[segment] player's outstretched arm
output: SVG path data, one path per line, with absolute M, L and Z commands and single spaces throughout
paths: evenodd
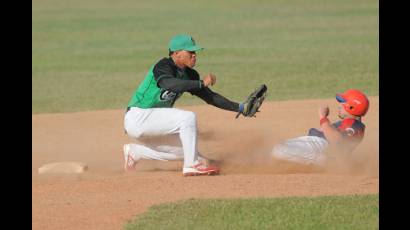
M 324 106 L 319 108 L 319 114 L 320 122 L 320 126 L 326 139 L 331 143 L 339 143 L 343 141 L 344 140 L 343 136 L 331 123 L 328 118 L 329 112 L 329 108 L 326 106 Z
M 203 89 L 191 92 L 192 94 L 197 96 L 209 104 L 219 108 L 222 109 L 235 112 L 239 112 L 239 107 L 240 107 L 239 103 L 231 101 L 223 96 L 213 91 L 207 87 L 203 88 Z

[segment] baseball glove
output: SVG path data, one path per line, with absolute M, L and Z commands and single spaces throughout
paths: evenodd
M 260 112 L 259 109 L 261 106 L 266 96 L 267 88 L 268 87 L 264 83 L 260 86 L 253 92 L 249 95 L 245 102 L 240 105 L 240 110 L 236 116 L 237 119 L 241 114 L 246 117 L 251 117 L 255 116 L 256 112 Z

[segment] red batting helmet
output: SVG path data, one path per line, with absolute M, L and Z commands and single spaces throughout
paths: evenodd
M 369 107 L 369 101 L 366 95 L 360 91 L 355 89 L 350 89 L 345 92 L 341 94 L 336 94 L 336 100 L 341 103 L 345 110 L 350 114 L 356 116 L 363 116 L 366 114 Z

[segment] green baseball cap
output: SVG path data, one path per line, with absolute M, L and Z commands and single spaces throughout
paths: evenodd
M 196 45 L 195 40 L 189 35 L 179 34 L 181 35 L 177 35 L 172 38 L 171 39 L 169 43 L 169 50 L 172 51 L 184 50 L 189 51 L 196 51 L 204 49 L 205 48 L 199 47 L 201 46 Z

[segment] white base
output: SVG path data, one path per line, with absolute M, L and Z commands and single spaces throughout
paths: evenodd
M 69 173 L 73 174 L 77 173 L 81 173 L 85 172 L 88 168 L 88 167 L 85 163 L 79 162 L 55 162 L 53 163 L 45 164 L 38 169 L 38 173 L 40 174 L 59 173 Z

